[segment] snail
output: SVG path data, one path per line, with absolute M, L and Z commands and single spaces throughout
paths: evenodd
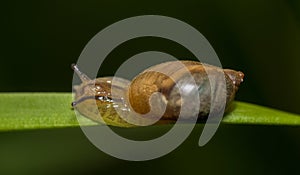
M 92 80 L 86 75 L 80 71 L 77 65 L 72 64 L 72 68 L 82 81 L 82 84 L 73 87 L 75 94 L 75 101 L 71 104 L 78 112 L 91 120 L 109 125 L 124 127 L 130 127 L 138 125 L 144 125 L 152 124 L 175 123 L 181 113 L 185 120 L 197 117 L 201 120 L 206 119 L 211 110 L 211 100 L 214 94 L 218 100 L 217 94 L 220 90 L 226 94 L 226 99 L 225 111 L 228 109 L 236 94 L 240 85 L 243 81 L 244 75 L 242 72 L 229 69 L 224 69 L 210 65 L 194 61 L 171 61 L 155 65 L 145 70 L 134 78 L 131 82 L 125 79 L 117 77 L 102 77 Z M 195 103 L 188 97 L 199 96 L 200 102 Z M 222 104 L 217 100 L 214 110 L 219 110 Z M 217 89 L 211 89 L 211 81 L 215 81 Z M 181 110 L 182 104 L 185 104 L 186 108 Z M 221 85 L 221 78 L 226 82 Z M 130 119 L 131 116 L 136 116 L 130 121 Z M 187 95 L 185 100 L 182 96 Z

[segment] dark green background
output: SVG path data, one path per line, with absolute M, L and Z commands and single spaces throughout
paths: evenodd
M 125 18 L 140 15 L 153 14 L 170 16 L 186 22 L 200 31 L 211 43 L 218 55 L 224 67 L 241 70 L 246 74 L 245 81 L 238 95 L 239 100 L 251 102 L 294 112 L 300 113 L 298 102 L 300 98 L 300 73 L 299 69 L 300 57 L 300 14 L 299 1 L 271 1 L 209 1 L 151 1 L 147 2 L 139 1 L 87 1 L 83 2 L 67 1 L 46 1 L 33 0 L 29 1 L 10 1 L 1 5 L 1 65 L 0 74 L 1 82 L 0 91 L 12 92 L 17 91 L 71 91 L 72 72 L 69 65 L 76 61 L 84 47 L 91 38 L 102 29 L 113 23 Z M 156 50 L 165 51 L 180 58 L 187 58 L 191 57 L 182 47 L 170 42 L 158 42 L 154 39 L 140 39 L 129 42 L 114 50 L 100 70 L 106 75 L 112 75 L 119 64 L 134 54 L 148 50 Z
M 299 102 L 300 96 L 300 73 L 299 69 L 300 59 L 300 1 L 294 0 L 250 0 L 244 1 L 234 0 L 226 1 L 222 0 L 216 1 L 205 0 L 165 1 L 159 0 L 145 1 L 73 1 L 69 0 L 55 1 L 44 1 L 34 0 L 26 1 L 16 0 L 1 3 L 0 11 L 1 25 L 1 47 L 0 92 L 71 92 L 73 72 L 70 68 L 70 64 L 76 61 L 87 42 L 97 33 L 108 25 L 128 17 L 151 14 L 170 16 L 186 22 L 201 32 L 209 41 L 217 53 L 224 67 L 242 70 L 245 74 L 245 80 L 237 96 L 238 100 L 250 102 L 300 114 Z M 203 169 L 214 172 L 235 173 L 267 172 L 281 173 L 297 170 L 296 166 L 300 159 L 299 150 L 299 127 L 237 126 L 227 125 L 218 131 L 218 135 L 204 148 L 197 148 L 198 134 L 191 135 L 189 142 L 175 152 L 163 158 L 153 161 L 141 163 L 135 163 L 118 160 L 105 155 L 92 146 L 82 135 L 79 129 L 10 133 L 2 133 L 0 143 L 0 172 L 35 172 L 50 171 L 63 173 L 70 172 L 103 171 L 107 172 L 114 171 L 130 170 L 137 173 L 144 170 L 151 174 L 151 170 L 158 172 L 170 171 L 175 172 L 197 171 L 201 173 Z M 116 48 L 109 56 L 99 71 L 99 75 L 112 75 L 121 63 L 131 56 L 142 51 L 153 50 L 163 51 L 180 58 L 191 58 L 193 56 L 186 49 L 173 42 L 155 38 L 142 38 L 129 41 Z M 136 166 L 145 167 L 140 169 Z M 67 138 L 71 138 L 70 143 Z

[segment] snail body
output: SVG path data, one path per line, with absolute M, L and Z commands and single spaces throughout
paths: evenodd
M 71 105 L 80 113 L 92 120 L 110 125 L 125 127 L 130 127 L 135 125 L 127 121 L 125 117 L 130 118 L 133 114 L 135 122 L 139 124 L 144 122 L 146 123 L 153 118 L 162 116 L 156 123 L 171 123 L 176 121 L 181 114 L 184 119 L 188 120 L 195 117 L 199 117 L 201 119 L 205 119 L 211 111 L 217 110 L 224 105 L 222 101 L 215 100 L 214 109 L 211 109 L 212 96 L 217 96 L 221 90 L 226 96 L 226 109 L 230 105 L 245 75 L 241 72 L 229 69 L 225 69 L 193 61 L 170 61 L 153 66 L 147 69 L 138 75 L 131 81 L 122 78 L 112 77 L 101 77 L 94 80 L 89 79 L 86 75 L 79 71 L 76 65 L 72 66 L 74 70 L 82 80 L 82 84 L 78 86 L 74 86 L 75 96 L 75 100 Z M 189 99 L 194 96 L 199 96 L 200 103 L 196 103 Z M 211 88 L 211 84 L 217 84 L 216 88 Z M 97 108 L 91 106 L 96 101 Z M 223 77 L 224 83 L 219 83 Z M 186 108 L 180 108 L 184 103 Z M 184 99 L 182 96 L 188 96 Z

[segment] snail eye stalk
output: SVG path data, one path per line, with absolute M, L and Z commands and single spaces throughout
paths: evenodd
M 71 67 L 81 80 L 83 82 L 87 82 L 92 80 L 87 76 L 87 75 L 80 71 L 77 65 L 73 63 L 72 65 L 71 63 Z
M 81 103 L 86 100 L 93 99 L 105 102 L 111 102 L 112 104 L 113 100 L 113 99 L 109 97 L 105 96 L 86 96 L 84 97 L 83 97 L 80 99 L 71 103 L 72 107 L 74 107 L 78 104 Z

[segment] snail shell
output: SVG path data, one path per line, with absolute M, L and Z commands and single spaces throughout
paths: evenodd
M 83 82 L 80 86 L 74 86 L 75 94 L 75 101 L 71 104 L 75 109 L 85 116 L 97 122 L 103 122 L 109 125 L 127 127 L 134 126 L 121 118 L 120 115 L 127 117 L 131 116 L 133 111 L 141 115 L 148 114 L 147 116 L 152 116 L 163 115 L 157 123 L 169 123 L 177 120 L 180 112 L 184 119 L 188 120 L 195 116 L 205 120 L 211 110 L 211 97 L 218 94 L 220 90 L 226 94 L 226 109 L 230 105 L 245 75 L 241 72 L 229 69 L 225 69 L 193 61 L 172 61 L 159 64 L 151 67 L 147 69 L 134 78 L 131 82 L 122 78 L 112 77 L 104 77 L 93 80 L 89 79 L 86 75 L 79 71 L 76 65 L 72 66 Z M 187 99 L 181 98 L 180 93 L 192 96 L 198 95 L 200 100 L 200 107 L 194 106 L 199 104 Z M 224 103 L 217 100 L 213 110 L 218 110 Z M 217 84 L 217 88 L 211 88 L 211 81 Z M 91 107 L 96 98 L 97 109 Z M 181 109 L 183 102 L 189 107 Z M 141 116 L 140 123 L 148 119 Z M 221 84 L 221 78 L 225 79 L 226 84 Z M 192 75 L 194 83 L 189 82 Z M 211 75 L 209 80 L 207 74 Z M 112 88 L 114 96 L 111 95 Z M 199 111 L 195 111 L 198 107 Z M 152 94 L 159 94 L 154 96 Z
M 243 73 L 232 70 L 226 70 L 213 66 L 193 61 L 181 61 L 179 65 L 177 61 L 161 63 L 146 70 L 135 78 L 132 82 L 129 88 L 129 101 L 133 109 L 137 112 L 143 114 L 148 113 L 150 109 L 149 99 L 153 93 L 158 92 L 162 93 L 161 99 L 157 99 L 153 104 L 160 106 L 165 105 L 167 106 L 163 118 L 168 119 L 175 120 L 178 118 L 180 111 L 180 106 L 184 103 L 188 103 L 189 108 L 185 108 L 182 115 L 187 119 L 195 116 L 195 112 L 199 113 L 199 117 L 204 117 L 208 115 L 210 111 L 211 101 L 211 94 L 217 94 L 217 92 L 211 93 L 210 81 L 221 81 L 221 76 L 225 76 L 226 84 L 223 84 L 224 87 L 218 87 L 218 90 L 225 90 L 227 107 L 233 99 L 238 89 L 238 87 L 243 80 Z M 195 93 L 195 91 L 191 91 L 191 89 L 196 89 L 196 95 L 199 95 L 201 109 L 198 111 L 192 110 L 195 108 L 193 101 L 183 101 L 179 94 L 179 88 L 186 92 L 181 93 Z M 190 75 L 194 78 L 195 84 L 188 82 Z M 222 105 L 221 102 L 216 105 L 216 109 Z M 209 81 L 207 74 L 213 75 L 212 76 Z M 220 82 L 218 86 L 223 86 Z M 190 86 L 187 89 L 186 86 Z M 197 87 L 190 87 L 195 86 Z

